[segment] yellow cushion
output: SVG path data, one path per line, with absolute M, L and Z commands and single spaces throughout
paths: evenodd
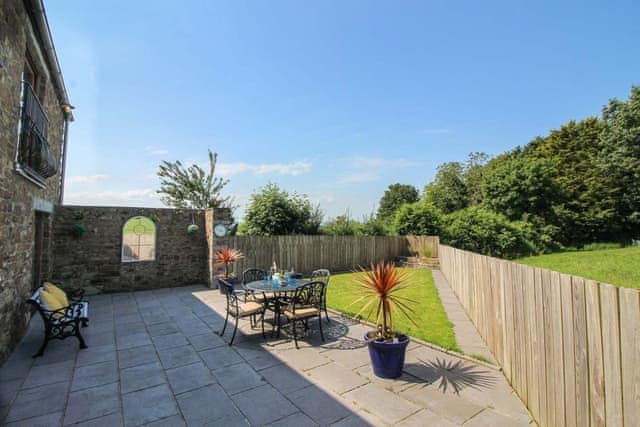
M 285 316 L 290 319 L 297 319 L 315 316 L 317 316 L 319 312 L 318 308 L 314 307 L 307 308 L 296 308 L 295 314 L 289 310 L 285 310 L 284 313 Z
M 69 305 L 67 296 L 65 292 L 61 289 L 53 284 L 54 283 L 46 282 L 44 284 L 44 288 L 50 293 L 54 295 L 60 302 L 64 304 L 65 307 Z
M 40 296 L 42 300 L 46 306 L 47 310 L 51 311 L 55 311 L 68 306 L 68 304 L 63 304 L 63 302 L 58 299 L 55 295 L 45 289 L 40 289 Z M 65 315 L 62 313 L 56 313 L 54 316 L 59 318 Z

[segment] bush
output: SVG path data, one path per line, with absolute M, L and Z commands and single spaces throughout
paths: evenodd
M 394 228 L 397 234 L 402 235 L 437 235 L 441 234 L 442 218 L 442 213 L 432 204 L 424 202 L 403 205 L 396 213 L 394 224 Z
M 500 258 L 516 258 L 529 255 L 536 252 L 536 247 L 531 238 L 537 238 L 535 231 L 530 224 L 522 222 L 510 222 L 502 215 L 487 209 L 476 206 L 457 211 L 445 217 L 446 226 L 442 238 L 445 243 L 458 248 Z

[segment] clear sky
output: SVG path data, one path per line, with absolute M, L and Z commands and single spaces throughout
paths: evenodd
M 331 217 L 349 211 L 356 219 L 374 210 L 385 188 L 396 181 L 422 187 L 433 178 L 438 163 L 465 159 L 473 150 L 496 154 L 525 143 L 567 121 L 597 114 L 610 97 L 627 98 L 631 85 L 640 83 L 640 2 L 446 1 L 251 1 L 104 1 L 48 0 L 47 13 L 76 118 L 70 130 L 65 203 L 105 205 L 162 206 L 155 192 L 159 185 L 155 173 L 162 159 L 205 164 L 207 148 L 218 153 L 218 172 L 231 179 L 226 191 L 239 202 L 238 217 L 252 192 L 271 180 L 288 190 L 306 194 Z

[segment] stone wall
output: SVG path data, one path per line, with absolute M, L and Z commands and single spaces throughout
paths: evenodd
M 47 180 L 45 188 L 41 188 L 14 171 L 14 164 L 18 139 L 17 131 L 20 114 L 21 79 L 27 48 L 30 53 L 40 75 L 46 79 L 43 107 L 49 119 L 48 142 L 57 159 L 61 160 L 61 151 L 64 116 L 52 82 L 52 78 L 43 56 L 44 52 L 28 17 L 23 0 L 2 0 L 0 4 L 0 326 L 0 364 L 4 361 L 26 330 L 27 323 L 30 318 L 30 312 L 25 302 L 32 292 L 32 277 L 35 210 L 51 211 L 59 198 L 61 177 L 59 173 Z M 44 270 L 51 269 L 47 254 L 50 249 L 47 243 L 44 249 Z M 49 234 L 51 220 L 51 216 L 45 218 L 45 234 Z
M 208 266 L 208 246 L 206 232 L 205 217 L 208 211 L 125 207 L 61 206 L 55 210 L 53 233 L 53 266 L 51 280 L 68 289 L 83 287 L 92 293 L 153 289 L 193 284 L 207 284 L 209 279 Z M 152 219 L 156 226 L 155 261 L 121 262 L 123 226 L 128 219 L 139 215 Z M 76 237 L 70 232 L 75 224 L 83 224 L 88 231 L 81 237 Z M 192 235 L 187 233 L 187 226 L 194 221 L 200 227 L 198 232 Z

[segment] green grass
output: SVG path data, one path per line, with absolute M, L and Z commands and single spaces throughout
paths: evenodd
M 640 247 L 629 247 L 625 248 L 565 252 L 518 259 L 517 262 L 548 269 L 622 287 L 635 288 L 640 288 Z
M 418 328 L 399 312 L 394 318 L 394 329 L 450 350 L 460 351 L 456 341 L 452 326 L 441 303 L 437 289 L 433 281 L 431 270 L 401 269 L 409 271 L 412 286 L 399 293 L 418 302 L 412 307 L 414 311 L 413 318 Z M 352 316 L 358 312 L 362 304 L 350 305 L 361 294 L 354 280 L 359 273 L 343 273 L 332 275 L 327 294 L 327 305 L 331 308 Z

